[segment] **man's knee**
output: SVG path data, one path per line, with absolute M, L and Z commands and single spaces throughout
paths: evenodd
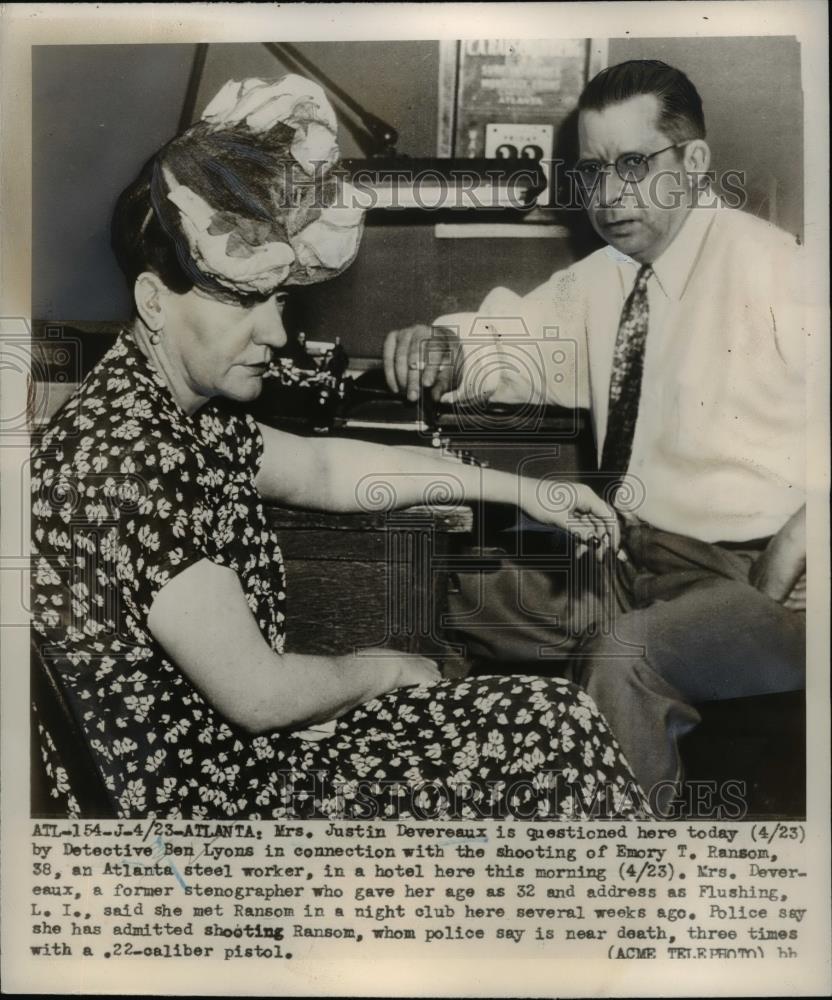
M 605 713 L 619 714 L 623 712 L 631 712 L 656 704 L 657 699 L 662 703 L 680 705 L 690 701 L 676 685 L 654 668 L 643 645 L 625 642 L 619 635 L 610 634 L 598 637 L 583 645 L 574 659 L 571 677 L 593 697 Z
M 573 659 L 572 672 L 572 679 L 595 697 L 600 693 L 613 693 L 633 685 L 641 661 L 639 657 L 626 652 L 614 639 L 605 636 L 582 646 Z

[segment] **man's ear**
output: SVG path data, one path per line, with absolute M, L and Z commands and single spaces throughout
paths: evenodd
M 696 139 L 686 144 L 684 154 L 684 164 L 687 172 L 695 177 L 698 175 L 704 175 L 709 169 L 711 158 L 711 152 L 708 143 L 703 139 Z
M 146 271 L 137 276 L 134 286 L 134 298 L 138 315 L 146 327 L 152 332 L 160 332 L 164 326 L 165 318 L 165 302 L 168 290 L 163 281 L 154 273 Z

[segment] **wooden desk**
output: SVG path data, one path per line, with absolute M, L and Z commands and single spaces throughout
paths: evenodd
M 445 676 L 463 677 L 467 669 L 458 651 L 443 642 L 440 622 L 447 605 L 449 574 L 442 566 L 442 557 L 457 550 L 469 538 L 474 518 L 468 507 L 416 507 L 401 511 L 334 514 L 270 507 L 267 512 L 283 551 L 287 576 L 287 650 L 304 653 L 345 653 L 357 647 L 389 647 L 439 658 Z

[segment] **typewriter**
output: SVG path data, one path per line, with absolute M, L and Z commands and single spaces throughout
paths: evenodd
M 364 371 L 351 370 L 348 356 L 340 342 L 309 341 L 300 333 L 289 349 L 276 356 L 264 377 L 263 392 L 250 409 L 259 422 L 304 435 L 334 434 L 394 445 L 429 446 L 440 450 L 444 456 L 472 464 L 515 471 L 521 460 L 528 462 L 541 455 L 541 467 L 526 464 L 526 474 L 543 474 L 552 469 L 554 459 L 563 471 L 594 468 L 595 457 L 591 426 L 581 411 L 541 405 L 438 405 L 427 390 L 414 404 L 389 391 L 381 366 Z
M 391 393 L 386 384 L 383 369 L 375 368 L 362 372 L 349 372 L 349 357 L 338 339 L 333 342 L 312 341 L 299 334 L 291 349 L 274 358 L 265 376 L 261 395 L 250 409 L 255 418 L 263 423 L 296 433 L 310 435 L 331 434 L 368 439 L 388 444 L 417 444 L 441 448 L 463 461 L 483 465 L 467 452 L 451 448 L 447 430 L 456 424 L 457 414 L 445 412 L 426 391 L 416 403 L 411 403 Z

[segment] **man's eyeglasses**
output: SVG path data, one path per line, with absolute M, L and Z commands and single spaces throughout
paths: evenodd
M 614 166 L 618 177 L 625 182 L 637 183 L 643 180 L 648 174 L 650 160 L 664 152 L 687 145 L 691 140 L 672 144 L 650 154 L 644 154 L 636 152 L 624 152 L 613 161 L 605 163 L 599 160 L 585 159 L 578 161 L 575 167 L 575 172 L 582 185 L 588 189 L 592 189 L 597 182 L 599 177 L 606 172 L 607 168 Z

